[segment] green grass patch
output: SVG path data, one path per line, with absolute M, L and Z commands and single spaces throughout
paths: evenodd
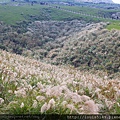
M 102 18 L 100 18 L 94 17 L 82 15 L 83 14 L 77 14 L 66 11 L 61 10 L 54 8 L 50 8 L 51 14 L 52 21 L 53 20 L 69 20 L 67 21 L 76 19 L 80 20 L 83 20 L 87 22 L 97 22 L 106 21 L 104 22 L 108 21 L 110 21 Z
M 81 12 L 87 14 L 93 15 L 94 16 L 107 17 L 111 17 L 111 13 L 119 12 L 119 10 L 110 10 L 104 9 L 94 8 L 83 6 L 62 6 L 60 7 L 66 9 L 71 10 L 77 12 Z
M 88 17 L 90 16 L 85 17 L 87 16 L 72 13 L 60 10 L 55 8 L 51 8 L 47 6 L 38 5 L 36 4 L 32 6 L 30 5 L 25 4 L 27 5 L 16 6 L 4 5 L 5 6 L 0 5 L 0 12 L 1 10 L 0 17 L 0 21 L 4 21 L 5 23 L 13 25 L 17 22 L 28 21 L 43 20 L 47 21 L 45 20 L 55 20 L 59 21 L 64 20 L 74 20 L 72 19 L 86 20 L 87 22 L 92 21 L 97 21 L 98 23 L 99 19 Z
M 115 29 L 120 30 L 120 21 L 112 21 L 107 27 L 108 31 L 109 30 Z
M 37 16 L 42 14 L 43 8 L 45 8 L 45 5 L 44 7 L 39 5 L 35 5 L 33 6 L 29 5 L 17 6 L 12 6 L 6 5 L 4 6 L 0 5 L 0 12 L 1 10 L 0 17 L 0 21 L 3 21 L 8 24 L 14 24 L 18 21 L 22 21 L 31 19 L 32 17 Z
M 111 24 L 107 26 L 107 29 L 111 30 L 112 29 L 116 29 L 120 30 L 120 23 L 119 21 L 115 21 L 107 19 L 99 18 L 88 16 L 87 16 L 80 14 L 75 14 L 70 12 L 64 11 L 54 8 L 49 7 L 47 6 L 43 6 L 38 4 L 34 4 L 33 6 L 26 4 L 18 6 L 6 5 L 0 5 L 0 21 L 2 21 L 6 23 L 11 25 L 15 25 L 17 22 L 28 21 L 43 20 L 47 21 L 51 20 L 55 20 L 59 21 L 64 20 L 66 21 L 76 19 L 81 20 L 85 20 L 87 22 L 102 22 L 100 21 L 110 22 Z M 79 12 L 85 13 L 94 16 L 99 16 L 104 17 L 102 16 L 110 17 L 110 13 L 113 12 L 117 12 L 117 10 L 109 10 L 93 8 L 81 6 L 59 6 L 62 8 L 74 11 Z

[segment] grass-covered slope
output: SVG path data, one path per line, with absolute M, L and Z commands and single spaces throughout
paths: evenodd
M 119 76 L 120 68 L 120 31 L 118 30 L 112 30 L 110 31 L 106 29 L 105 28 L 107 24 L 106 23 L 90 24 L 87 23 L 83 21 L 74 20 L 72 21 L 46 21 L 40 22 L 42 21 L 37 21 L 27 25 L 28 26 L 23 32 L 23 29 L 19 27 L 12 27 L 5 25 L 1 22 L 0 33 L 1 38 L 0 41 L 0 47 L 1 49 L 31 57 L 40 60 L 40 59 L 47 62 L 54 64 L 69 64 L 84 70 L 84 69 L 88 70 L 102 70 L 106 72 L 112 77 L 111 75 L 114 74 L 118 74 Z M 24 23 L 23 26 L 21 27 L 24 27 Z
M 82 114 L 111 113 L 120 113 L 120 106 L 119 108 L 120 102 L 120 83 L 119 79 L 108 80 L 106 74 L 97 72 L 97 74 L 93 74 L 88 72 L 82 72 L 72 67 L 55 66 L 47 64 L 31 59 L 23 57 L 19 55 L 9 53 L 5 51 L 0 50 L 0 113 L 23 114 L 27 113 L 32 114 L 48 113 L 57 114 Z
M 120 30 L 120 21 L 111 21 L 110 24 L 106 27 L 108 30 L 117 29 L 115 30 Z
M 33 6 L 29 3 L 11 2 L 9 4 L 5 5 L 0 4 L 0 12 L 1 10 L 0 17 L 0 21 L 3 21 L 8 24 L 12 24 L 13 25 L 17 23 L 17 22 L 28 21 L 43 20 L 58 20 L 56 21 L 65 20 L 71 20 L 75 19 L 84 20 L 88 22 L 93 22 L 106 21 L 110 21 L 110 19 L 105 20 L 104 17 L 106 18 L 106 17 L 110 18 L 113 13 L 119 12 L 119 10 L 112 10 L 100 9 L 94 8 L 87 6 L 67 6 L 61 5 L 60 6 L 61 9 L 57 9 L 49 6 L 51 6 L 59 6 L 59 5 L 55 4 L 46 5 L 34 4 Z M 77 14 L 70 12 L 62 10 L 61 11 L 62 8 L 65 9 L 76 12 L 77 13 L 84 13 L 82 14 Z M 102 18 L 99 18 L 100 17 Z
M 78 12 L 87 14 L 93 16 L 91 15 L 96 16 L 108 18 L 111 18 L 112 14 L 118 12 L 119 12 L 120 9 L 109 9 L 97 8 L 90 6 L 84 6 L 80 5 L 82 6 L 60 6 L 60 7 L 65 9 L 75 11 L 73 12 Z M 104 4 L 103 6 L 105 6 Z
M 51 20 L 58 20 L 56 21 L 64 20 L 81 19 L 81 16 L 79 15 L 74 14 L 66 12 L 67 11 L 60 11 L 54 8 L 48 7 L 50 6 L 43 5 L 43 6 L 38 4 L 34 4 L 32 7 L 30 4 L 22 4 L 24 5 L 16 3 L 14 6 L 14 4 L 12 5 L 0 5 L 0 12 L 1 10 L 0 17 L 0 21 L 4 21 L 6 23 L 11 25 L 11 24 L 13 25 L 17 23 L 17 22 L 28 21 L 28 22 L 33 21 L 40 20 L 38 21 L 46 20 L 44 21 Z
M 120 31 L 116 30 L 108 31 L 110 30 L 105 29 L 106 25 L 106 23 L 99 23 L 97 24 L 91 24 L 86 27 L 83 26 L 82 29 L 75 32 L 70 33 L 70 31 L 64 32 L 67 33 L 61 36 L 63 37 L 59 37 L 44 43 L 42 46 L 43 47 L 37 47 L 37 49 L 32 49 L 34 52 L 34 57 L 39 58 L 42 54 L 42 59 L 52 63 L 55 64 L 61 64 L 65 63 L 66 64 L 70 64 L 76 67 L 78 67 L 82 69 L 97 69 L 106 71 L 108 74 L 109 75 L 113 74 L 114 73 L 118 73 L 119 75 L 120 69 Z M 30 28 L 34 31 L 36 31 L 36 36 L 41 34 L 40 29 L 38 32 L 39 27 L 41 24 L 40 22 L 38 27 L 35 22 Z M 46 31 L 46 36 L 52 34 L 47 34 L 47 32 Z M 79 28 L 72 28 L 74 30 Z M 66 27 L 63 29 L 66 30 Z
M 19 4 L 19 3 L 14 4 L 13 2 L 13 6 L 11 3 L 11 5 L 7 4 L 9 5 L 0 5 L 0 12 L 1 10 L 0 17 L 0 21 L 3 21 L 8 24 L 15 24 L 17 22 L 23 21 L 27 20 L 25 21 L 37 20 L 37 19 L 41 20 L 45 20 L 46 19 L 47 21 L 47 13 L 45 13 L 46 6 L 42 6 L 38 5 L 31 6 L 30 4 L 20 5 Z
M 120 31 L 116 30 L 108 31 L 113 28 L 112 24 L 108 26 L 109 30 L 105 29 L 107 23 L 102 23 L 94 24 L 86 23 L 94 20 L 91 17 L 82 15 L 75 14 L 46 6 L 42 6 L 34 4 L 33 6 L 24 4 L 19 5 L 16 1 L 14 4 L 6 5 L 0 5 L 0 20 L 5 22 L 7 25 L 2 22 L 0 22 L 0 50 L 0 73 L 0 114 L 4 113 L 19 114 L 23 113 L 38 114 L 42 113 L 63 114 L 79 114 L 114 113 L 120 113 L 120 81 L 119 77 L 120 69 Z M 80 69 L 85 70 L 90 70 L 94 69 L 94 75 L 90 72 L 80 71 Z M 42 61 L 58 65 L 58 66 L 47 64 L 39 61 Z M 119 22 L 116 22 L 115 26 L 119 25 Z M 20 54 L 28 57 L 25 57 L 15 54 Z M 95 21 L 100 21 L 98 17 Z M 67 63 L 67 67 L 63 66 Z M 104 71 L 104 73 L 99 71 L 98 70 Z M 114 74 L 114 79 L 111 75 Z M 36 59 L 29 59 L 30 57 Z M 109 79 L 109 75 L 111 78 L 113 79 Z M 76 69 L 73 67 L 77 67 Z M 77 19 L 79 20 L 72 20 Z
M 113 13 L 119 12 L 119 9 L 110 9 L 110 10 L 99 8 L 101 9 L 95 8 L 94 7 L 87 5 L 89 6 L 67 6 L 61 5 L 60 6 L 61 9 L 57 9 L 49 6 L 47 5 L 34 4 L 33 6 L 29 3 L 11 2 L 8 4 L 4 5 L 0 4 L 0 12 L 1 10 L 0 17 L 0 21 L 2 21 L 10 25 L 16 25 L 16 23 L 26 21 L 27 23 L 38 20 L 40 21 L 44 20 L 46 21 L 53 20 L 62 21 L 60 20 L 66 21 L 70 21 L 75 19 L 87 21 L 85 22 L 94 22 L 107 21 L 111 22 L 111 25 L 108 26 L 108 29 L 113 29 L 111 28 L 120 29 L 119 22 L 119 21 L 108 19 L 104 19 L 104 17 L 107 18 L 106 17 L 110 18 Z M 73 11 L 77 13 L 83 13 L 81 14 L 77 14 L 63 10 L 60 10 L 63 9 L 61 8 L 66 9 L 70 11 Z M 59 6 L 59 5 L 55 4 L 49 4 L 52 6 Z
M 47 50 L 50 48 L 44 48 L 44 45 L 50 42 L 55 42 L 57 38 L 65 36 L 68 36 L 73 33 L 78 31 L 82 31 L 80 30 L 87 25 L 86 22 L 82 21 L 75 20 L 71 21 L 36 21 L 30 24 L 29 24 L 24 21 L 23 23 L 19 23 L 15 26 L 14 27 L 6 25 L 2 22 L 0 24 L 0 32 L 1 40 L 0 38 L 1 47 L 0 47 L 1 49 L 5 49 L 9 51 L 12 51 L 21 55 L 24 50 L 25 49 L 31 50 L 35 48 L 36 49 L 40 49 L 42 48 Z M 21 49 L 23 51 L 18 51 Z M 41 56 L 37 57 L 40 58 L 40 57 Z
M 95 24 L 97 25 L 90 25 L 87 30 L 87 26 L 82 32 L 80 32 L 73 37 L 71 37 L 67 40 L 64 43 L 64 47 L 59 50 L 58 55 L 56 55 L 55 59 L 59 60 L 66 63 L 71 64 L 77 67 L 83 67 L 83 66 L 87 67 L 91 69 L 92 68 L 108 70 L 108 74 L 110 71 L 110 74 L 116 72 L 120 72 L 120 31 L 115 30 L 109 31 L 107 29 L 101 28 L 103 27 L 99 24 Z M 57 54 L 57 52 L 52 50 L 51 54 Z

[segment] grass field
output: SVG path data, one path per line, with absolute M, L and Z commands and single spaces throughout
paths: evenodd
M 110 14 L 115 12 L 119 12 L 119 10 L 116 10 L 112 9 L 114 10 L 110 10 L 104 9 L 94 8 L 83 6 L 61 6 L 62 8 L 72 10 L 76 12 L 80 12 L 92 15 L 97 16 L 106 17 L 110 17 Z
M 16 2 L 16 4 L 6 5 L 0 5 L 0 21 L 3 21 L 8 24 L 14 24 L 18 21 L 29 20 L 66 20 L 77 19 L 81 19 L 89 21 L 95 21 L 99 22 L 100 21 L 104 21 L 104 19 L 96 18 L 92 18 L 89 16 L 79 15 L 71 13 L 69 13 L 65 11 L 61 11 L 57 9 L 48 7 L 49 6 L 45 6 L 34 4 L 32 7 L 30 4 L 26 4 L 18 6 L 14 6 L 19 4 L 17 4 Z M 90 15 L 97 16 L 102 16 L 102 18 L 105 14 L 107 18 L 108 16 L 109 18 L 109 13 L 114 11 L 101 10 L 94 8 L 85 7 L 69 6 L 62 6 L 62 8 L 75 11 L 78 12 L 82 12 Z
M 110 25 L 107 26 L 107 29 L 110 30 L 115 29 L 120 30 L 120 21 L 112 21 Z
M 79 19 L 86 19 L 86 17 L 84 16 L 71 13 L 69 13 L 65 11 L 61 11 L 54 8 L 51 8 L 47 6 L 36 5 L 32 6 L 31 5 L 17 6 L 12 6 L 6 5 L 8 6 L 1 6 L 0 4 L 0 12 L 1 10 L 0 17 L 0 21 L 3 21 L 8 24 L 14 24 L 19 21 L 28 20 L 59 20 L 57 21 L 64 20 Z M 88 20 L 92 18 L 87 18 Z
M 78 12 L 89 15 L 94 16 L 104 17 L 109 18 L 111 17 L 111 13 L 119 12 L 119 10 L 110 10 L 104 9 L 92 8 L 84 6 L 60 6 L 61 8 L 69 10 L 76 12 Z M 101 21 L 110 22 L 110 25 L 107 26 L 107 29 L 110 30 L 115 29 L 120 30 L 120 21 L 118 20 L 103 19 L 101 18 L 92 18 L 92 19 L 92 20 L 97 21 Z M 91 17 L 88 16 L 86 17 L 89 21 L 91 19 Z M 85 16 L 82 17 L 85 18 Z
M 85 16 L 81 14 L 76 14 L 65 11 L 64 11 L 54 8 L 46 6 L 41 6 L 43 5 L 34 4 L 32 7 L 30 4 L 26 4 L 20 5 L 18 7 L 18 3 L 14 3 L 16 4 L 4 5 L 0 5 L 0 21 L 3 21 L 8 24 L 13 25 L 17 23 L 15 22 L 20 22 L 25 20 L 26 21 L 44 20 L 55 20 L 59 21 L 64 20 L 66 21 L 67 19 L 68 21 L 71 20 L 76 19 L 81 20 L 81 19 L 86 21 L 87 22 L 99 22 L 101 21 L 110 22 L 111 24 L 107 26 L 107 29 L 111 30 L 112 28 L 120 30 L 120 22 L 115 20 L 115 21 L 107 19 L 107 20 L 101 18 L 97 18 L 91 17 L 93 15 L 94 16 L 99 16 L 104 17 L 102 16 L 110 17 L 110 12 L 115 12 L 115 10 L 106 10 L 94 8 L 75 6 L 62 6 L 60 7 L 66 9 L 71 10 L 77 12 L 79 12 L 91 15 L 89 16 Z M 117 13 L 117 10 L 116 11 Z
M 120 68 L 120 43 L 120 31 L 111 29 L 120 29 L 120 21 L 93 17 L 81 14 L 75 14 L 69 11 L 62 10 L 43 5 L 34 4 L 33 6 L 22 3 L 20 6 L 17 2 L 6 5 L 0 5 L 0 20 L 5 23 L 0 22 L 0 50 L 0 61 L 0 114 L 61 114 L 59 115 L 66 114 L 120 114 Z M 97 16 L 98 11 L 94 11 L 98 9 L 84 7 L 79 9 L 85 13 Z M 69 6 L 65 8 L 78 12 L 79 8 L 76 7 Z M 103 22 L 109 22 L 107 27 L 107 31 L 104 27 L 108 24 Z M 100 23 L 93 23 L 95 22 L 102 22 Z M 21 55 L 27 56 L 25 58 Z
M 43 8 L 45 8 L 45 6 L 43 7 L 38 5 L 32 6 L 28 5 L 20 6 L 8 6 L 10 5 L 2 6 L 0 4 L 0 12 L 1 10 L 0 16 L 0 20 L 3 21 L 8 24 L 14 24 L 18 21 L 29 20 L 30 18 L 30 16 L 37 16 L 42 14 Z

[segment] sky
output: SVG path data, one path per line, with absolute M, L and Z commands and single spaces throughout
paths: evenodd
M 115 3 L 119 3 L 120 5 L 120 0 L 111 0 Z

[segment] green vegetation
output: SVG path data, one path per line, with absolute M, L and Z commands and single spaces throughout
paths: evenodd
M 16 23 L 24 21 L 29 22 L 37 20 L 56 20 L 58 21 L 63 20 L 68 21 L 76 19 L 81 20 L 81 19 L 86 21 L 87 22 L 98 22 L 102 21 L 111 22 L 113 23 L 111 24 L 107 27 L 109 30 L 113 28 L 116 29 L 120 29 L 119 26 L 119 21 L 114 21 L 107 19 L 108 20 L 101 18 L 97 18 L 89 16 L 87 16 L 80 14 L 75 14 L 70 12 L 64 11 L 54 8 L 49 7 L 44 5 L 39 5 L 35 4 L 32 6 L 29 4 L 18 5 L 16 2 L 15 4 L 7 5 L 0 5 L 0 10 L 1 12 L 0 17 L 0 21 L 4 21 L 6 23 L 11 25 L 15 25 Z M 86 7 L 68 6 L 59 6 L 62 8 L 70 10 L 77 12 L 80 12 L 89 15 L 105 17 L 110 17 L 111 13 L 117 12 L 119 10 L 109 10 L 93 8 Z
M 93 74 L 89 72 L 82 72 L 77 70 L 70 66 L 69 67 L 61 66 L 54 66 L 37 61 L 33 59 L 26 58 L 15 54 L 11 54 L 7 52 L 0 50 L 0 88 L 0 114 L 13 114 L 17 115 L 22 114 L 61 114 L 59 115 L 66 114 L 96 114 L 100 113 L 109 114 L 116 114 L 114 113 L 120 114 L 120 108 L 119 110 L 120 102 L 119 98 L 120 94 L 119 86 L 120 82 L 119 79 L 112 80 L 108 78 L 105 73 L 98 71 L 97 70 L 97 74 Z
M 74 20 L 72 21 L 38 21 L 30 23 L 29 24 L 24 21 L 23 23 L 17 23 L 17 25 L 13 27 L 7 26 L 2 23 L 1 24 L 0 34 L 1 38 L 0 42 L 1 46 L 0 47 L 1 49 L 11 51 L 11 52 L 34 58 L 40 60 L 46 61 L 50 63 L 58 65 L 59 64 L 68 64 L 81 69 L 82 70 L 102 70 L 106 72 L 107 72 L 110 77 L 118 76 L 120 71 L 119 66 L 120 68 L 120 59 L 119 55 L 120 47 L 119 48 L 120 36 L 119 31 L 115 30 L 109 31 L 106 29 L 107 23 L 89 24 L 84 21 Z
M 89 16 L 81 15 L 80 14 L 81 18 L 82 19 L 88 22 L 95 21 L 93 22 L 98 22 L 102 21 L 106 22 L 110 22 L 110 26 L 109 24 L 107 27 L 108 30 L 115 29 L 120 30 L 120 21 L 118 20 L 111 20 L 108 18 L 112 18 L 111 17 L 111 13 L 112 14 L 120 11 L 116 9 L 117 10 L 113 9 L 114 10 L 102 9 L 94 8 L 83 6 L 61 6 L 59 7 L 67 10 L 70 10 L 76 12 L 88 15 Z M 104 17 L 102 18 L 92 18 L 92 16 L 100 17 Z M 109 19 L 105 19 L 103 18 L 107 18 Z
M 0 69 L 0 114 L 96 114 L 100 113 L 111 114 L 120 114 L 120 50 L 120 21 L 101 18 L 93 17 L 81 14 L 76 14 L 63 10 L 45 5 L 34 4 L 33 6 L 29 4 L 15 2 L 5 5 L 0 5 Z M 80 11 L 95 16 L 101 16 L 104 12 L 105 17 L 109 17 L 114 10 L 110 11 L 95 8 L 85 7 L 65 6 L 61 7 L 78 12 Z
M 62 8 L 70 10 L 77 12 L 81 12 L 86 14 L 91 15 L 103 17 L 107 17 L 105 18 L 110 17 L 111 17 L 111 15 L 112 13 L 119 12 L 119 10 L 113 10 L 115 9 L 111 10 L 97 8 L 93 8 L 84 6 L 59 6 Z
M 0 17 L 0 21 L 4 21 L 5 23 L 12 24 L 16 24 L 14 23 L 22 21 L 27 20 L 29 21 L 34 19 L 35 20 L 37 19 L 41 20 L 46 19 L 46 14 L 44 14 L 44 10 L 46 7 L 47 6 L 33 5 L 35 6 L 27 5 L 14 6 L 10 5 L 12 6 L 8 5 L 0 5 L 0 10 L 1 12 Z M 40 19 L 39 18 L 40 15 Z
M 51 63 L 58 64 L 70 64 L 76 67 L 79 67 L 83 69 L 89 69 L 93 68 L 106 71 L 109 75 L 119 72 L 119 58 L 118 54 L 119 48 L 119 34 L 115 31 L 112 33 L 107 32 L 103 29 L 107 35 L 105 39 L 102 35 L 99 39 L 100 33 L 84 33 L 81 37 L 79 42 L 77 36 L 76 32 L 80 32 L 84 28 L 92 22 L 99 22 L 101 21 L 108 22 L 111 24 L 103 26 L 109 30 L 116 29 L 120 29 L 119 21 L 107 20 L 102 18 L 98 18 L 76 14 L 62 10 L 61 10 L 43 5 L 34 4 L 33 6 L 25 4 L 22 5 L 16 6 L 4 5 L 0 7 L 1 15 L 0 19 L 12 26 L 5 25 L 1 22 L 1 34 L 0 47 L 1 49 L 28 56 L 28 55 L 37 59 L 45 60 Z M 81 11 L 87 14 L 90 14 L 96 16 L 103 12 L 107 15 L 108 10 L 104 10 L 95 8 L 84 7 L 66 6 L 61 6 L 65 9 L 70 9 L 74 11 Z M 87 39 L 91 40 L 91 43 L 86 46 L 85 43 L 80 49 L 81 41 L 86 41 Z M 101 44 L 101 41 L 105 41 L 105 46 L 102 44 L 97 45 L 98 40 Z M 50 22 L 37 22 L 39 23 L 33 21 L 48 21 Z M 69 36 L 75 33 L 75 38 Z M 73 50 L 75 43 L 78 47 Z M 71 21 L 75 19 L 80 20 L 80 22 L 76 21 Z M 63 38 L 64 37 L 65 41 L 63 44 Z M 91 53 L 94 49 L 95 53 Z M 114 43 L 115 40 L 118 46 Z M 107 52 L 107 55 L 102 54 Z M 50 21 L 55 20 L 57 22 Z M 112 59 L 116 57 L 116 60 Z M 69 38 L 71 40 L 68 42 Z M 102 49 L 99 48 L 100 45 Z M 113 48 L 111 51 L 111 46 Z M 62 53 L 59 51 L 63 51 Z M 96 31 L 97 32 L 98 28 Z M 108 55 L 109 52 L 109 57 Z M 114 41 L 113 40 L 114 37 Z M 92 46 L 91 45 L 92 42 Z
M 107 27 L 108 31 L 109 30 L 115 29 L 120 30 L 120 21 L 111 21 L 109 25 Z
M 100 20 L 100 19 L 88 17 L 83 15 L 74 14 L 69 12 L 59 10 L 54 8 L 51 8 L 47 6 L 36 5 L 36 4 L 32 6 L 30 5 L 25 5 L 15 6 L 3 5 L 5 6 L 0 5 L 0 10 L 1 12 L 0 17 L 0 21 L 3 21 L 8 24 L 12 24 L 12 25 L 16 23 L 17 22 L 27 21 L 44 20 L 58 20 L 56 21 L 65 20 L 70 20 L 77 19 L 81 20 L 82 19 L 88 21 L 86 22 L 90 22 L 94 21 L 99 22 Z

